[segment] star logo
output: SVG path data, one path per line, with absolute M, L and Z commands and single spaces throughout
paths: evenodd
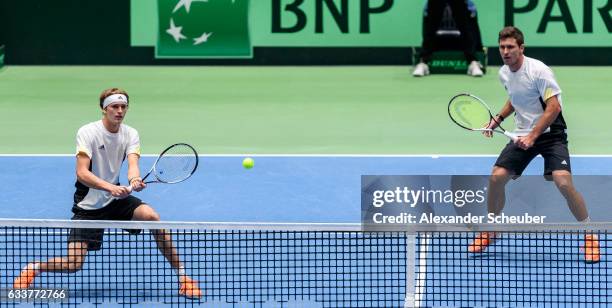
M 182 39 L 186 39 L 186 38 L 182 33 L 182 27 L 178 27 L 174 24 L 174 20 L 172 18 L 170 21 L 170 28 L 166 30 L 167 33 L 172 36 L 177 43 Z
M 153 0 L 158 2 L 156 58 L 216 58 L 220 57 L 239 58 L 252 57 L 252 48 L 249 31 L 249 2 L 258 0 Z
M 182 26 L 176 26 L 172 17 L 170 20 L 170 27 L 166 31 L 166 33 L 172 36 L 176 43 L 179 43 L 181 39 L 185 39 L 189 38 L 182 33 Z M 176 13 L 179 10 L 184 7 L 187 14 L 189 15 L 192 3 L 197 2 L 209 2 L 209 0 L 179 0 L 173 9 L 172 14 Z M 200 37 L 192 38 L 194 42 L 193 45 L 199 45 L 208 42 L 209 37 L 212 35 L 212 32 L 203 31 Z M 236 0 L 231 0 L 232 5 Z
M 194 40 L 194 41 L 193 45 L 197 45 L 201 44 L 205 42 L 207 42 L 208 38 L 209 37 L 213 34 L 212 32 L 208 33 L 204 32 L 200 37 L 192 39 Z
M 181 7 L 185 7 L 186 12 L 189 13 L 189 12 L 192 2 L 208 2 L 208 0 L 180 0 L 175 7 L 173 11 L 173 13 L 174 13 L 180 9 Z

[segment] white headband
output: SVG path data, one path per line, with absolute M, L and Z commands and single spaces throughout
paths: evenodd
M 105 98 L 103 102 L 102 107 L 104 109 L 111 104 L 116 103 L 123 103 L 127 105 L 128 103 L 127 96 L 123 94 L 114 94 Z

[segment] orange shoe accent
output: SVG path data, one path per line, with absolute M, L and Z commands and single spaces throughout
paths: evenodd
M 26 289 L 30 287 L 32 285 L 37 274 L 37 272 L 35 268 L 35 263 L 30 263 L 24 267 L 21 272 L 19 276 L 14 280 L 13 287 L 15 289 Z
M 496 234 L 495 232 L 479 232 L 473 242 L 468 246 L 468 252 L 473 253 L 481 253 L 489 246 L 493 244 L 495 240 Z
M 585 234 L 585 245 L 580 249 L 584 252 L 585 262 L 588 263 L 596 263 L 600 261 L 600 248 L 597 236 L 594 234 Z
M 180 283 L 179 294 L 189 299 L 198 299 L 202 297 L 202 292 L 198 286 L 198 282 L 186 276 L 184 276 L 179 279 Z

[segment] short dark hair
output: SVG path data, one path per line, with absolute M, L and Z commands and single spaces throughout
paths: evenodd
M 514 38 L 519 46 L 524 45 L 524 36 L 520 29 L 517 28 L 513 26 L 509 26 L 505 27 L 499 32 L 498 43 L 502 40 L 505 39 L 510 38 Z
M 111 95 L 116 94 L 121 94 L 125 95 L 128 102 L 129 102 L 129 96 L 126 91 L 120 88 L 108 88 L 110 89 L 106 89 L 100 94 L 99 101 L 100 108 L 103 108 L 103 103 L 105 98 Z

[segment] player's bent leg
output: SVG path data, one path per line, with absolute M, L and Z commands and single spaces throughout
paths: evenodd
M 68 247 L 68 256 L 60 258 L 55 258 L 51 259 L 46 262 L 41 264 L 40 268 L 41 272 L 65 272 L 72 273 L 77 272 L 81 270 L 87 254 L 87 249 L 88 245 L 87 242 L 69 242 Z
M 574 216 L 578 221 L 583 221 L 588 218 L 588 213 L 584 199 L 580 193 L 576 190 L 572 180 L 572 176 L 570 172 L 565 170 L 559 170 L 557 171 L 553 171 L 552 176 L 554 182 L 557 187 L 566 200 L 569 208 Z
M 147 204 L 143 203 L 138 206 L 134 211 L 132 216 L 132 220 L 139 221 L 157 221 L 161 220 L 159 215 L 152 207 Z
M 512 174 L 508 169 L 498 166 L 494 166 L 488 184 L 487 197 L 488 213 L 500 214 L 505 204 L 505 186 L 511 178 Z M 482 253 L 487 248 L 495 242 L 497 234 L 494 232 L 479 232 L 468 247 L 468 252 L 473 253 Z
M 162 229 L 158 230 L 150 230 L 156 243 L 158 248 L 164 257 L 169 261 L 173 268 L 179 268 L 180 264 L 178 257 L 178 253 L 172 241 L 170 233 L 167 230 Z M 160 216 L 153 208 L 146 204 L 142 204 L 134 210 L 132 220 L 141 221 L 160 221 Z
M 506 168 L 498 166 L 494 166 L 490 177 L 489 178 L 487 194 L 487 204 L 489 213 L 493 213 L 496 215 L 500 214 L 504 207 L 505 203 L 505 185 L 508 183 L 512 176 L 512 172 Z
M 170 263 L 172 267 L 176 269 L 180 267 L 180 262 L 178 257 L 178 253 L 174 245 L 172 240 L 171 235 L 167 230 L 162 229 L 158 230 L 151 230 L 151 232 L 159 250 L 162 254 Z M 146 204 L 142 204 L 134 210 L 132 219 L 139 221 L 160 221 L 160 216 L 153 208 Z
M 588 211 L 583 197 L 575 188 L 570 171 L 559 170 L 557 171 L 553 171 L 552 175 L 553 181 L 567 201 L 568 206 L 576 219 L 581 222 L 588 222 L 589 218 Z M 586 233 L 584 239 L 584 244 L 581 249 L 584 254 L 584 259 L 586 263 L 596 263 L 600 261 L 600 248 L 597 235 L 590 233 Z
M 190 299 L 196 299 L 202 297 L 202 292 L 199 287 L 197 281 L 189 277 L 185 272 L 185 268 L 181 262 L 178 252 L 172 241 L 171 234 L 166 230 L 151 230 L 159 250 L 168 261 L 176 272 L 179 278 L 179 294 Z
M 162 229 L 158 230 L 150 230 L 161 254 L 165 257 L 177 274 L 179 278 L 179 294 L 190 299 L 197 299 L 202 296 L 202 292 L 199 287 L 197 281 L 191 278 L 185 273 L 185 269 L 180 260 L 180 257 L 176 248 L 172 240 L 171 233 L 167 230 Z M 136 208 L 133 214 L 133 220 L 156 221 L 160 221 L 160 216 L 153 208 L 146 204 L 142 204 Z
M 26 265 L 22 270 L 19 275 L 14 281 L 13 288 L 18 289 L 26 289 L 31 287 L 34 282 L 35 278 L 43 272 L 62 272 L 73 273 L 78 271 L 82 268 L 87 252 L 87 242 L 70 242 L 68 248 L 68 255 L 65 257 L 58 257 L 50 259 L 45 262 L 32 262 Z
M 176 272 L 179 278 L 179 294 L 190 299 L 196 299 L 202 297 L 202 292 L 198 286 L 198 282 L 187 275 L 184 267 L 180 260 L 180 257 L 171 237 L 171 234 L 166 230 L 160 229 L 162 230 L 153 230 L 151 231 L 158 247 L 158 248 L 162 254 L 168 261 Z

